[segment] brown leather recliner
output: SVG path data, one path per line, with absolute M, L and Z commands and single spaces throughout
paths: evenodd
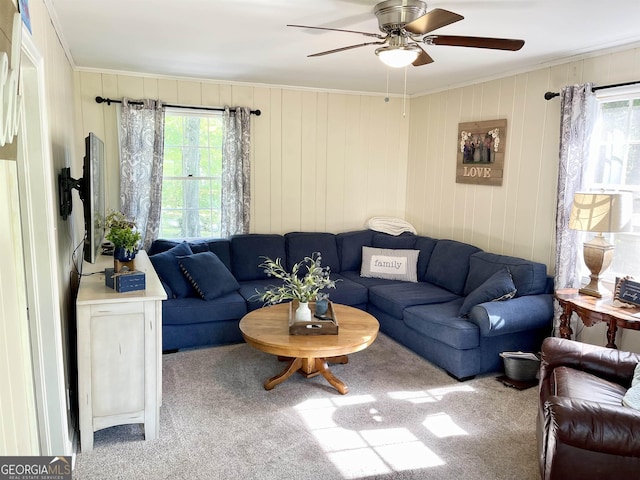
M 640 362 L 640 354 L 621 351 L 558 338 L 550 337 L 543 341 L 540 371 L 537 437 L 541 478 L 545 480 L 629 478 L 638 478 L 640 474 L 640 411 L 622 405 L 622 400 L 631 383 L 636 365 Z

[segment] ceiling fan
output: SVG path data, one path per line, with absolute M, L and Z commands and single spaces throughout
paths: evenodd
M 434 61 L 430 55 L 425 52 L 419 44 L 457 46 L 516 51 L 524 46 L 524 40 L 482 37 L 428 34 L 435 30 L 459 21 L 465 17 L 450 11 L 437 8 L 428 12 L 426 3 L 419 0 L 387 0 L 375 5 L 374 12 L 378 20 L 379 28 L 383 34 L 333 28 L 298 25 L 286 25 L 293 27 L 354 33 L 378 39 L 377 40 L 307 55 L 311 57 L 321 56 L 370 45 L 383 45 L 375 50 L 376 55 L 386 64 L 391 67 L 404 67 L 410 64 L 417 66 L 428 64 Z

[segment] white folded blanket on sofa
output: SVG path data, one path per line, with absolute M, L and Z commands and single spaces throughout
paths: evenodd
M 366 222 L 365 227 L 372 230 L 381 232 L 396 236 L 406 232 L 417 234 L 416 229 L 408 222 L 402 219 L 394 217 L 384 217 L 381 216 L 377 217 L 372 217 Z

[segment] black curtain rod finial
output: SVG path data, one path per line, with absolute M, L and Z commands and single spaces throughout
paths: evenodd
M 558 92 L 553 92 L 549 91 L 544 94 L 544 98 L 547 100 L 550 100 L 560 95 Z

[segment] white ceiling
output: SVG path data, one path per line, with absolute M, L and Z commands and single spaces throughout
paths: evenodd
M 390 93 L 403 93 L 405 69 L 387 69 L 374 54 L 375 45 L 363 47 L 315 58 L 307 58 L 308 54 L 375 40 L 358 34 L 290 28 L 286 24 L 303 24 L 378 33 L 378 22 L 372 10 L 377 0 L 46 0 L 63 43 L 70 54 L 73 65 L 78 68 L 209 79 L 223 81 L 383 93 L 387 91 L 387 72 Z M 433 33 L 525 39 L 524 48 L 515 52 L 444 46 L 423 46 L 436 62 L 418 67 L 407 67 L 406 92 L 411 95 L 472 83 L 534 68 L 593 51 L 640 42 L 640 0 L 440 0 L 428 3 L 428 9 L 443 8 L 463 15 L 466 19 L 440 29 Z

